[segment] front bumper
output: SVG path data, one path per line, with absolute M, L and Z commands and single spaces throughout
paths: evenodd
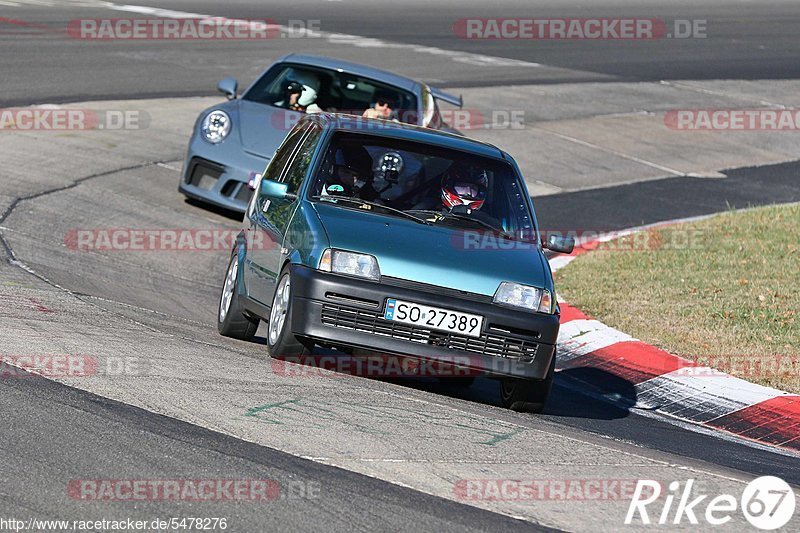
M 256 156 L 242 150 L 238 147 L 226 146 L 222 149 L 218 146 L 209 144 L 195 136 L 190 143 L 178 190 L 186 196 L 238 212 L 244 213 L 252 193 L 248 183 L 255 173 L 263 173 L 270 159 Z M 233 141 L 227 139 L 225 143 Z
M 493 304 L 490 297 L 465 293 L 411 282 L 384 278 L 381 283 L 322 272 L 304 266 L 292 265 L 292 322 L 294 334 L 335 346 L 339 345 L 451 364 L 492 375 L 542 379 L 546 376 L 555 351 L 559 325 L 558 316 L 520 311 Z M 481 337 L 468 337 L 390 321 L 383 319 L 387 297 L 485 316 Z

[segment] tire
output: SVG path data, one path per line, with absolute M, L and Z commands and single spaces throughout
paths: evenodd
M 240 304 L 237 287 L 238 271 L 238 255 L 234 252 L 228 267 L 220 296 L 217 317 L 218 330 L 221 335 L 242 340 L 251 340 L 256 333 L 260 319 L 247 316 Z
M 292 307 L 291 284 L 291 276 L 288 266 L 282 270 L 272 303 L 267 332 L 267 347 L 270 356 L 278 358 L 289 356 L 308 355 L 313 347 L 313 343 L 305 339 L 299 339 L 293 335 L 291 315 Z
M 554 355 L 545 378 L 541 380 L 532 380 L 517 378 L 505 378 L 500 381 L 500 395 L 502 405 L 514 411 L 533 413 L 542 413 L 545 407 L 553 384 L 555 365 L 555 355 Z

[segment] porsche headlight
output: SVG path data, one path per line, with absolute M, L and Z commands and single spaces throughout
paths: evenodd
M 493 301 L 500 304 L 527 309 L 544 313 L 553 314 L 553 309 L 552 295 L 549 290 L 524 285 L 511 282 L 502 282 L 495 294 Z
M 201 133 L 204 139 L 209 142 L 215 144 L 224 140 L 230 132 L 231 126 L 231 121 L 230 117 L 225 111 L 219 110 L 214 110 L 207 114 L 203 120 L 201 126 Z
M 377 260 L 374 256 L 370 255 L 350 252 L 332 249 L 328 249 L 324 251 L 320 260 L 319 270 L 323 271 L 343 274 L 376 280 L 380 280 L 380 271 Z

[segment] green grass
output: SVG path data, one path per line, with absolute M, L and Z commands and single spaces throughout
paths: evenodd
M 556 273 L 557 289 L 566 300 L 601 321 L 646 342 L 678 355 L 758 383 L 800 393 L 800 203 L 740 211 L 731 211 L 702 221 L 652 230 L 611 242 L 606 248 L 584 255 Z

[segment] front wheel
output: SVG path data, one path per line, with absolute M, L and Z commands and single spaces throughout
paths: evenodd
M 501 405 L 514 411 L 534 413 L 539 413 L 543 412 L 553 384 L 555 365 L 555 353 L 544 380 L 532 380 L 517 378 L 503 378 L 500 383 Z
M 225 336 L 243 340 L 250 340 L 255 334 L 259 324 L 259 319 L 250 317 L 245 314 L 239 302 L 239 296 L 237 288 L 238 268 L 238 255 L 234 253 L 228 267 L 220 298 L 217 320 L 219 333 Z
M 273 300 L 268 327 L 267 344 L 270 357 L 307 355 L 313 346 L 309 341 L 298 339 L 292 332 L 292 313 L 291 276 L 288 267 L 282 271 Z

